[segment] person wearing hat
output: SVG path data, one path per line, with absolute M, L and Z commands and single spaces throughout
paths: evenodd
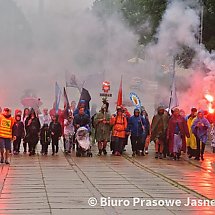
M 132 152 L 133 152 L 132 156 L 141 155 L 145 156 L 144 155 L 144 144 L 143 139 L 145 139 L 146 133 L 146 128 L 147 124 L 145 119 L 140 115 L 140 110 L 137 108 L 135 108 L 134 111 L 134 115 L 129 118 L 127 132 L 129 132 L 130 135 L 131 133 L 131 138 Z
M 8 162 L 9 156 L 9 152 L 11 149 L 11 141 L 13 137 L 12 134 L 12 130 L 14 123 L 14 119 L 11 115 L 11 110 L 8 108 L 4 108 L 3 112 L 0 115 L 0 144 L 1 158 L 0 162 L 3 163 L 9 164 L 9 160 Z
M 152 140 L 155 144 L 155 156 L 156 160 L 158 158 L 162 159 L 164 157 L 162 156 L 163 152 L 165 157 L 166 157 L 167 152 L 165 150 L 165 154 L 164 152 L 164 148 L 167 141 L 166 140 L 166 133 L 168 125 L 168 122 L 169 118 L 167 114 L 165 114 L 165 109 L 163 106 L 159 106 L 157 109 L 157 114 L 153 117 L 151 125 L 151 142 Z
M 193 133 L 196 137 L 197 147 L 197 151 L 196 155 L 195 160 L 200 160 L 200 155 L 202 162 L 204 159 L 204 155 L 205 145 L 208 139 L 208 129 L 210 128 L 210 124 L 208 120 L 204 117 L 204 111 L 200 110 L 199 109 L 197 116 L 197 117 L 194 121 L 191 128 Z
M 112 146 L 113 154 L 116 156 L 121 156 L 123 151 L 124 143 L 125 135 L 126 137 L 127 120 L 124 114 L 123 113 L 122 107 L 118 106 L 117 106 L 116 110 L 117 110 L 116 114 L 112 115 L 110 122 L 110 126 L 111 124 L 113 126 L 112 135 Z
M 24 127 L 24 123 L 21 120 L 21 112 L 20 110 L 16 110 L 15 113 L 15 122 L 12 129 L 14 138 L 12 139 L 14 139 L 13 144 L 13 151 L 14 155 L 16 155 L 20 153 L 20 147 L 21 141 L 24 137 L 25 133 Z
M 107 144 L 110 140 L 110 131 L 111 133 L 110 119 L 111 117 L 109 113 L 106 105 L 102 105 L 101 110 L 95 115 L 94 122 L 96 132 L 95 134 L 95 138 L 97 142 L 98 140 L 98 151 L 99 149 L 98 156 L 99 156 L 103 153 L 105 156 L 107 153 L 106 148 Z
M 196 157 L 197 144 L 195 135 L 193 133 L 191 128 L 193 123 L 195 120 L 197 116 L 197 110 L 194 106 L 192 109 L 191 107 L 191 112 L 186 118 L 187 123 L 190 135 L 190 136 L 191 137 L 186 139 L 187 145 L 187 153 L 189 158 Z
M 179 108 L 175 108 L 173 109 L 172 110 L 172 114 L 173 113 L 170 119 L 168 124 L 167 135 L 167 139 L 169 143 L 169 151 L 172 155 L 173 156 L 173 160 L 179 159 L 181 155 L 181 151 L 186 152 L 186 137 L 189 138 L 190 136 L 189 131 L 185 118 L 180 115 L 180 111 Z

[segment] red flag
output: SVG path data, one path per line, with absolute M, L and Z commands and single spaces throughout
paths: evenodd
M 117 106 L 122 106 L 122 76 L 121 79 L 119 90 L 118 93 Z

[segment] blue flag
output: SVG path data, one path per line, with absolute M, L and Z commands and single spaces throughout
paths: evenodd
M 62 93 L 60 88 L 57 82 L 56 81 L 55 88 L 55 109 L 57 114 L 58 112 L 60 103 L 61 95 Z

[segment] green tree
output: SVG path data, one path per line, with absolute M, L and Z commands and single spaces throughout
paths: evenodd
M 165 0 L 126 0 L 122 1 L 122 9 L 123 13 L 129 24 L 135 31 L 135 32 L 139 34 L 140 38 L 139 42 L 142 44 L 145 44 L 151 41 L 153 38 L 157 28 L 158 27 L 162 17 L 167 5 L 167 1 Z M 146 23 L 147 24 L 145 26 L 144 23 Z M 148 22 L 149 25 L 147 25 Z
M 96 0 L 93 6 L 93 9 L 99 17 L 105 19 L 112 14 L 117 13 L 122 13 L 125 20 L 128 24 L 139 36 L 139 44 L 146 44 L 150 42 L 155 39 L 156 32 L 167 6 L 168 0 Z M 203 31 L 202 37 L 202 41 L 206 48 L 210 51 L 215 49 L 215 0 L 199 0 L 200 5 L 204 5 Z M 182 47 L 183 51 L 181 55 L 177 57 L 180 63 L 187 67 L 192 61 L 193 56 L 195 55 L 194 51 L 187 47 Z
M 215 1 L 213 0 L 204 0 L 203 2 L 204 6 L 204 10 L 203 25 L 203 43 L 209 51 L 214 50 L 215 50 L 215 27 L 214 29 L 215 23 Z

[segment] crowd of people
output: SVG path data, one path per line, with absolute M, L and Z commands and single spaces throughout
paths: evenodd
M 92 142 L 96 141 L 98 145 L 98 156 L 107 155 L 107 143 L 110 143 L 110 149 L 115 156 L 121 156 L 125 150 L 130 138 L 132 152 L 132 156 L 145 156 L 148 152 L 148 147 L 150 142 L 154 142 L 155 148 L 155 159 L 162 159 L 168 157 L 174 160 L 180 159 L 181 152 L 187 153 L 188 157 L 197 160 L 204 160 L 204 155 L 205 145 L 208 139 L 208 133 L 211 126 L 203 111 L 192 107 L 191 113 L 187 116 L 176 107 L 171 110 L 171 114 L 167 112 L 163 106 L 159 106 L 150 124 L 149 117 L 144 107 L 134 109 L 133 116 L 125 107 L 117 106 L 115 114 L 110 114 L 109 109 L 109 103 L 104 99 L 100 111 L 90 116 L 90 112 L 84 100 L 81 100 L 76 108 L 73 101 L 70 108 L 64 111 L 55 109 L 55 107 L 49 111 L 45 107 L 40 115 L 31 108 L 25 108 L 23 112 L 19 109 L 15 110 L 14 118 L 9 108 L 4 108 L 0 116 L 0 139 L 1 163 L 9 164 L 9 157 L 10 153 L 16 155 L 20 153 L 20 147 L 23 142 L 23 153 L 27 153 L 31 156 L 35 155 L 36 146 L 40 141 L 42 155 L 47 155 L 49 146 L 51 144 L 52 155 L 58 154 L 59 148 L 59 139 L 63 139 L 65 154 L 69 153 L 76 148 L 76 141 L 75 134 L 80 127 L 87 128 L 92 137 Z M 213 128 L 211 131 L 212 139 L 212 146 L 215 153 L 215 132 Z

